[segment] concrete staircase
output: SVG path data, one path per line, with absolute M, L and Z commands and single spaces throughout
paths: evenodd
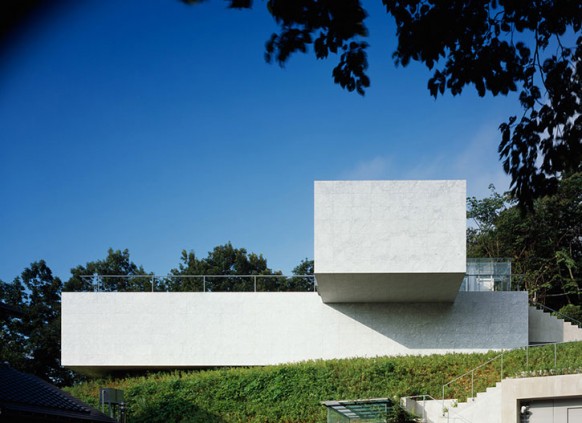
M 582 374 L 573 374 L 519 378 L 507 378 L 465 403 L 456 404 L 453 400 L 426 400 L 422 397 L 408 398 L 403 398 L 403 405 L 410 411 L 421 417 L 417 420 L 428 423 L 516 423 L 524 415 L 532 417 L 531 421 L 542 422 L 553 421 L 557 423 L 576 422 L 582 421 L 579 414 L 570 415 L 570 411 L 577 413 L 581 410 Z
M 582 328 L 556 317 L 545 311 L 539 309 L 534 306 L 529 306 L 529 321 L 528 330 L 529 344 L 564 342 L 578 341 L 582 341 Z
M 403 398 L 401 403 L 408 411 L 420 417 L 423 423 L 501 423 L 502 393 L 502 385 L 509 380 L 505 379 L 490 387 L 464 402 L 459 403 L 453 399 L 439 400 L 428 396 Z M 582 328 L 555 316 L 534 306 L 530 306 L 528 318 L 528 337 L 530 346 L 540 344 L 582 341 Z
M 404 407 L 410 412 L 420 417 L 423 423 L 501 423 L 496 413 L 492 413 L 492 410 L 498 410 L 501 406 L 501 382 L 498 382 L 495 386 L 487 388 L 485 392 L 480 392 L 473 398 L 468 398 L 466 402 L 459 403 L 455 400 L 448 399 L 444 401 L 435 399 L 409 398 L 404 398 L 402 402 Z

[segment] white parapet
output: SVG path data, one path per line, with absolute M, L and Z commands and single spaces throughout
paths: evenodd
M 458 180 L 445 181 L 315 181 L 314 233 L 315 237 L 314 254 L 316 274 L 319 292 L 324 302 L 452 302 L 458 291 L 466 270 L 466 182 Z
M 527 294 L 522 292 L 461 292 L 453 303 L 414 304 L 378 303 L 324 304 L 316 293 L 66 293 L 62 293 L 62 365 L 82 371 L 97 372 L 113 369 L 267 365 L 308 360 L 411 354 L 482 351 L 512 348 L 527 345 Z

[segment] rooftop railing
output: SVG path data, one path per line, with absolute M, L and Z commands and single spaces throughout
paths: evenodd
M 96 274 L 79 276 L 83 283 L 82 291 L 107 292 L 317 292 L 317 282 L 314 275 L 103 275 Z M 517 290 L 516 275 L 474 274 L 466 274 L 459 291 L 508 291 Z
M 466 274 L 459 290 L 460 292 L 469 291 L 473 292 L 478 291 L 482 292 L 493 291 L 516 291 L 520 290 L 522 275 L 516 274 Z
M 316 292 L 317 286 L 314 275 L 183 275 L 101 275 L 96 274 L 80 276 L 86 291 L 103 292 Z

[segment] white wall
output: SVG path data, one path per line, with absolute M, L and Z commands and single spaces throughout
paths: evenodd
M 315 273 L 465 273 L 466 263 L 465 239 L 466 221 L 466 182 L 459 180 L 447 181 L 315 181 L 314 193 Z
M 527 301 L 525 292 L 467 292 L 459 294 L 454 304 L 400 304 L 394 303 L 324 304 L 316 293 L 62 293 L 62 363 L 66 366 L 81 368 L 118 367 L 171 367 L 265 365 L 306 360 L 405 354 L 426 354 L 453 351 L 483 351 L 527 345 Z
M 520 402 L 529 399 L 554 399 L 570 397 L 578 397 L 582 396 L 582 374 L 540 377 L 517 379 L 507 379 L 502 382 L 501 386 L 502 390 L 501 423 L 519 423 Z M 565 419 L 560 421 L 566 423 Z
M 315 268 L 320 294 L 325 302 L 426 302 L 453 301 L 465 274 L 466 262 L 465 232 L 466 228 L 466 181 L 316 181 L 314 191 L 314 252 Z
M 529 343 L 536 343 L 563 342 L 582 341 L 582 329 L 577 326 L 551 315 L 551 314 L 530 306 L 529 309 Z
M 574 407 L 579 407 L 582 397 L 582 374 L 506 379 L 489 388 L 486 392 L 479 393 L 475 399 L 466 403 L 459 403 L 457 407 L 452 407 L 453 400 L 448 399 L 443 403 L 450 413 L 443 415 L 443 404 L 441 400 L 426 401 L 405 399 L 404 404 L 407 409 L 417 415 L 426 417 L 426 423 L 519 423 L 522 403 L 545 406 L 550 417 L 548 421 L 532 410 L 531 421 L 540 422 L 569 423 L 565 414 L 567 408 L 560 405 L 570 405 Z M 545 405 L 539 400 L 548 400 Z

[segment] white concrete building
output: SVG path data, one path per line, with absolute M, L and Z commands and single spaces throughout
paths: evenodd
M 465 204 L 466 190 L 464 181 L 338 181 L 315 183 L 315 269 L 319 292 L 287 293 L 246 292 L 136 293 L 71 292 L 62 294 L 62 365 L 85 372 L 101 372 L 113 369 L 191 368 L 195 367 L 265 365 L 307 360 L 409 354 L 426 354 L 450 352 L 482 352 L 494 349 L 509 349 L 547 340 L 581 339 L 578 333 L 554 318 L 529 309 L 526 292 L 459 292 L 465 271 Z
M 319 293 L 325 303 L 348 302 L 454 302 L 466 270 L 466 181 L 322 181 L 315 183 L 314 227 L 315 243 L 314 247 L 315 267 Z

